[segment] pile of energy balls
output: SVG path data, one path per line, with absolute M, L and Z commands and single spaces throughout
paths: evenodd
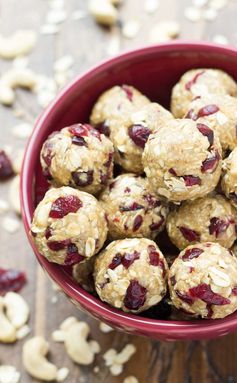
M 31 228 L 32 237 L 39 252 L 51 262 L 72 266 L 74 279 L 86 290 L 98 296 L 101 300 L 118 309 L 136 314 L 155 308 L 159 311 L 159 304 L 168 295 L 170 305 L 192 317 L 211 318 L 223 318 L 237 310 L 237 259 L 234 253 L 234 243 L 237 237 L 237 84 L 228 74 L 216 69 L 195 69 L 186 72 L 172 90 L 171 112 L 150 100 L 133 87 L 128 85 L 116 86 L 104 92 L 95 103 L 90 116 L 90 124 L 76 124 L 54 132 L 46 140 L 41 151 L 41 162 L 44 175 L 53 187 L 49 189 L 35 210 Z M 164 230 L 168 231 L 167 242 L 172 242 L 176 250 L 176 256 L 169 262 L 168 254 L 162 254 L 159 245 L 159 233 Z M 117 175 L 114 179 L 114 163 Z

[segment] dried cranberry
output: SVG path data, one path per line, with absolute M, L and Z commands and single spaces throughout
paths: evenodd
M 202 300 L 208 304 L 209 305 L 223 305 L 230 304 L 230 300 L 212 291 L 210 286 L 204 283 L 189 289 L 189 291 L 190 295 L 194 298 L 198 298 Z
M 146 298 L 147 289 L 139 284 L 139 282 L 135 280 L 131 280 L 126 292 L 124 299 L 124 304 L 127 309 L 132 310 L 137 310 L 144 305 Z
M 86 125 L 80 124 L 76 124 L 74 125 L 73 125 L 69 127 L 68 126 L 68 131 L 73 135 L 79 137 L 88 136 L 88 129 Z
M 210 318 L 208 319 L 212 318 L 213 312 L 211 305 L 207 305 L 206 307 L 207 311 L 207 318 Z
M 87 143 L 83 137 L 77 136 L 73 136 L 72 139 L 72 143 L 79 146 L 88 146 Z
M 160 256 L 156 249 L 154 245 L 149 245 L 147 250 L 148 250 L 150 264 L 154 266 L 158 266 L 159 262 L 159 260 Z
M 161 227 L 165 220 L 164 221 L 164 217 L 161 217 L 160 221 L 155 223 L 152 223 L 149 227 L 151 231 L 153 231 L 157 230 Z
M 209 128 L 209 127 L 204 124 L 198 123 L 197 126 L 198 130 L 200 131 L 202 135 L 206 136 L 209 142 L 210 146 L 212 146 L 214 141 L 214 134 L 213 130 Z
M 103 134 L 108 137 L 110 136 L 110 129 L 108 125 L 107 126 L 106 122 L 102 122 L 101 124 L 97 124 L 95 127 L 97 131 L 98 130 L 100 134 Z
M 177 176 L 177 174 L 174 168 L 170 168 L 169 171 L 169 173 L 175 176 Z
M 184 255 L 182 256 L 182 260 L 187 261 L 192 259 L 195 258 L 199 257 L 203 252 L 203 250 L 199 248 L 193 248 L 186 250 Z
M 45 143 L 43 147 L 42 156 L 43 159 L 47 166 L 50 167 L 52 160 L 52 144 L 49 140 L 50 136 L 51 137 L 50 135 L 48 139 Z
M 136 202 L 133 202 L 131 205 L 127 206 L 120 206 L 119 209 L 121 212 L 128 211 L 135 211 L 139 210 L 144 209 L 144 206 L 141 205 Z
M 57 219 L 62 218 L 68 214 L 71 213 L 75 213 L 79 210 L 78 209 L 82 207 L 82 203 L 80 199 L 76 196 L 72 195 L 68 195 L 66 196 L 57 198 L 53 203 L 48 217 Z
M 83 171 L 79 172 L 79 171 L 72 172 L 72 178 L 75 183 L 76 186 L 82 187 L 90 185 L 93 183 L 93 175 L 94 171 L 93 170 L 89 170 L 87 171 Z
M 190 91 L 192 86 L 195 84 L 198 79 L 205 71 L 200 71 L 202 72 L 199 72 L 189 81 L 185 84 L 185 89 L 188 91 Z
M 231 192 L 229 195 L 229 198 L 233 200 L 236 205 L 237 203 L 237 194 L 235 192 Z
M 161 205 L 161 204 L 160 200 L 157 199 L 152 195 L 148 193 L 148 194 L 143 195 L 143 200 L 144 198 L 147 202 L 149 206 L 150 207 L 155 208 Z
M 183 176 L 185 183 L 185 184 L 187 187 L 191 187 L 195 185 L 199 185 L 201 184 L 201 180 L 198 176 L 186 175 L 184 176 Z
M 70 243 L 67 247 L 67 254 L 64 263 L 65 265 L 70 266 L 80 262 L 86 258 L 78 253 L 78 249 L 76 245 L 72 243 Z
M 191 305 L 193 302 L 193 298 L 189 295 L 186 293 L 182 293 L 178 290 L 175 290 L 176 295 L 183 301 L 186 303 Z
M 111 263 L 109 264 L 108 268 L 113 270 L 114 269 L 121 264 L 121 261 L 122 257 L 120 253 L 117 253 L 113 258 Z
M 48 239 L 52 236 L 52 229 L 48 226 L 45 232 L 45 238 Z
M 198 117 L 194 110 L 195 109 L 190 109 L 185 116 L 185 118 L 194 120 L 195 122 L 198 118 Z
M 184 238 L 190 242 L 197 241 L 200 239 L 200 234 L 195 231 L 186 227 L 182 226 L 180 227 L 179 228 L 179 229 L 184 237 Z
M 123 257 L 122 258 L 122 262 L 123 266 L 127 269 L 134 263 L 134 261 L 140 258 L 140 253 L 135 250 L 133 253 L 125 253 Z
M 232 294 L 237 296 L 237 286 L 232 289 Z
M 219 111 L 219 107 L 218 106 L 214 104 L 209 104 L 211 105 L 207 105 L 202 108 L 198 111 L 198 117 L 203 117 L 208 116 L 215 113 Z
M 49 241 L 47 242 L 47 246 L 48 246 L 50 250 L 55 251 L 59 251 L 64 249 L 71 243 L 70 239 L 65 239 L 67 240 L 57 241 Z
M 4 180 L 12 176 L 13 176 L 14 173 L 13 168 L 11 162 L 9 158 L 5 152 L 6 151 L 0 150 L 0 180 Z
M 25 284 L 26 282 L 26 277 L 25 273 L 17 270 L 11 269 L 6 269 L 0 268 L 0 295 L 3 295 L 10 291 L 18 292 Z
M 206 172 L 210 170 L 212 171 L 209 173 L 213 173 L 216 169 L 218 165 L 220 158 L 220 156 L 218 152 L 216 152 L 214 156 L 206 159 L 207 160 L 204 160 L 202 164 L 201 169 L 202 172 Z
M 131 89 L 126 85 L 122 85 L 121 87 L 126 94 L 126 95 L 130 102 L 132 102 L 133 98 L 133 93 Z
M 143 219 L 141 215 L 137 215 L 134 221 L 133 226 L 133 231 L 137 231 L 141 226 L 142 225 Z
M 128 134 L 131 139 L 138 147 L 143 148 L 144 148 L 149 136 L 151 132 L 150 129 L 149 129 L 145 127 L 140 124 L 136 124 L 131 126 L 128 128 Z
M 111 191 L 114 187 L 116 183 L 116 181 L 114 181 L 109 184 L 109 188 Z
M 124 190 L 124 193 L 130 193 L 131 191 L 132 190 L 128 187 L 127 186 Z
M 209 232 L 211 235 L 215 235 L 216 239 L 222 233 L 226 231 L 229 226 L 229 222 L 227 221 L 225 221 L 217 217 L 213 217 L 212 219 L 211 217 L 209 228 Z
M 105 167 L 109 168 L 111 165 L 113 157 L 113 153 L 111 151 L 108 156 L 108 159 L 104 164 Z

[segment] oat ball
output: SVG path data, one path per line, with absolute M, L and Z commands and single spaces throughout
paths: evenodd
M 157 235 L 164 227 L 168 210 L 167 205 L 151 191 L 147 179 L 134 175 L 136 174 L 122 174 L 113 180 L 100 196 L 101 203 L 106 213 L 108 224 L 110 237 L 114 239 L 134 237 L 146 237 L 154 239 Z
M 234 312 L 237 308 L 237 259 L 227 249 L 216 243 L 206 242 L 206 243 L 189 246 L 181 252 L 172 265 L 169 272 L 169 285 L 171 298 L 172 302 L 176 308 L 181 309 L 191 314 L 210 319 L 224 318 Z
M 60 132 L 55 132 L 47 138 L 43 146 L 41 152 L 41 163 L 43 172 L 54 186 L 71 186 L 89 193 L 95 194 L 101 191 L 111 177 L 113 172 L 113 144 L 105 135 L 101 134 L 91 126 L 87 124 L 78 124 L 63 128 Z
M 121 309 L 126 312 L 138 313 L 148 309 L 160 302 L 166 292 L 166 276 L 168 268 L 166 261 L 155 242 L 144 238 L 139 239 L 127 239 L 114 241 L 96 258 L 94 276 L 96 290 L 101 300 L 106 302 L 112 306 Z
M 200 124 L 188 119 L 169 120 L 165 125 L 158 128 L 154 133 L 150 135 L 144 149 L 143 158 L 144 169 L 149 182 L 155 193 L 164 196 L 170 201 L 177 202 L 189 199 L 194 199 L 206 195 L 215 188 L 219 180 L 221 172 L 221 146 L 218 138 L 213 130 L 209 128 L 207 124 Z
M 214 196 L 207 196 L 191 201 L 187 201 L 170 213 L 167 220 L 167 231 L 170 238 L 175 245 L 181 250 L 190 245 L 199 242 L 208 242 L 206 241 L 216 242 L 229 249 L 233 244 L 236 238 L 237 210 L 233 208 L 229 201 L 219 194 Z
M 171 110 L 173 114 L 176 118 L 182 118 L 186 113 L 190 102 L 197 97 L 201 97 L 205 96 L 210 93 L 223 95 L 228 94 L 232 96 L 237 96 L 237 85 L 233 78 L 229 75 L 221 70 L 215 69 L 201 69 L 194 69 L 190 70 L 183 74 L 178 83 L 173 87 L 171 99 Z
M 222 147 L 224 151 L 231 150 L 237 146 L 237 98 L 226 95 L 209 95 L 199 98 L 191 102 L 188 109 L 186 117 L 194 120 L 200 123 L 204 123 L 208 122 L 208 126 L 212 128 L 218 134 Z
M 222 189 L 226 196 L 234 207 L 237 208 L 237 148 L 235 148 L 230 154 L 223 162 L 222 166 L 223 168 L 223 172 L 221 184 Z
M 57 189 L 53 188 L 48 191 L 43 199 L 38 205 L 34 213 L 31 229 L 32 237 L 39 252 L 49 261 L 64 265 L 71 265 L 87 259 L 91 257 L 101 249 L 107 237 L 107 224 L 104 211 L 94 196 L 69 187 L 62 187 Z

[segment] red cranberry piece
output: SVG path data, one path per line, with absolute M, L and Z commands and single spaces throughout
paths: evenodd
M 134 202 L 129 206 L 120 206 L 119 209 L 121 212 L 128 211 L 135 211 L 139 210 L 144 209 L 144 206 L 141 205 L 136 202 Z
M 116 183 L 116 181 L 114 181 L 110 183 L 109 188 L 111 191 L 113 189 Z
M 113 270 L 114 269 L 121 264 L 121 261 L 122 257 L 120 253 L 117 253 L 113 258 L 111 263 L 109 264 L 108 268 Z
M 211 217 L 209 228 L 209 232 L 211 235 L 215 235 L 216 239 L 222 233 L 226 231 L 229 225 L 229 222 L 227 221 L 225 221 L 217 217 L 213 217 L 212 219 Z
M 134 221 L 133 226 L 133 231 L 137 231 L 141 226 L 142 225 L 143 219 L 141 215 L 137 215 Z
M 111 165 L 113 157 L 113 153 L 110 152 L 108 156 L 108 159 L 104 164 L 105 167 L 109 168 Z
M 124 190 L 124 193 L 130 193 L 131 191 L 132 190 L 128 187 L 127 186 Z
M 17 270 L 11 269 L 6 269 L 0 268 L 0 295 L 4 295 L 8 292 L 11 291 L 18 292 L 25 285 L 26 281 L 26 277 L 25 273 Z
M 135 250 L 133 253 L 125 253 L 123 257 L 122 258 L 122 262 L 123 266 L 127 269 L 134 263 L 134 261 L 140 258 L 140 253 Z
M 87 125 L 80 124 L 76 124 L 74 125 L 73 125 L 69 127 L 68 126 L 68 131 L 73 135 L 79 137 L 88 136 L 88 130 Z
M 9 158 L 5 152 L 6 151 L 0 150 L 0 180 L 4 180 L 14 175 L 14 173 L 11 162 Z
M 155 223 L 152 223 L 149 227 L 151 231 L 153 231 L 157 230 L 161 227 L 164 222 L 164 217 L 161 217 L 160 221 Z
M 185 116 L 185 118 L 194 120 L 195 122 L 198 118 L 198 117 L 194 110 L 195 109 L 190 109 Z
M 139 284 L 139 282 L 135 280 L 131 280 L 129 285 L 127 289 L 126 294 L 124 298 L 124 304 L 127 309 L 132 310 L 137 310 L 144 305 L 146 298 L 147 289 Z
M 160 259 L 160 256 L 155 247 L 156 246 L 150 245 L 149 244 L 148 249 L 149 259 L 150 265 L 155 266 L 159 266 L 162 270 L 162 274 L 164 278 L 166 273 L 166 272 L 164 263 L 162 259 Z
M 204 283 L 189 289 L 189 291 L 190 295 L 194 298 L 198 298 L 202 300 L 208 304 L 209 305 L 223 305 L 230 304 L 230 300 L 212 291 L 210 286 Z
M 216 169 L 218 165 L 220 158 L 220 156 L 218 152 L 216 152 L 214 156 L 206 159 L 207 160 L 204 160 L 202 164 L 201 169 L 202 172 L 206 172 L 210 170 L 212 171 L 209 173 L 213 173 Z
M 193 302 L 193 298 L 189 295 L 186 293 L 182 293 L 178 290 L 175 290 L 176 295 L 183 301 L 186 303 L 191 305 Z
M 195 258 L 199 257 L 203 252 L 203 250 L 199 248 L 193 248 L 186 250 L 185 254 L 182 256 L 182 260 L 187 261 L 192 259 Z
M 214 104 L 209 104 L 211 105 L 207 105 L 202 108 L 198 111 L 198 117 L 203 117 L 208 116 L 215 113 L 219 111 L 219 107 L 218 106 Z
M 144 195 L 143 197 L 147 202 L 149 206 L 149 207 L 154 208 L 155 208 L 161 205 L 161 204 L 160 200 L 157 199 L 152 195 L 148 193 L 149 194 Z
M 126 85 L 122 85 L 121 87 L 126 94 L 126 95 L 130 102 L 132 102 L 133 98 L 133 93 L 131 89 Z
M 211 305 L 207 305 L 206 307 L 207 311 L 207 318 L 211 319 L 213 314 L 213 311 Z
M 110 136 L 110 127 L 105 123 L 107 122 L 102 122 L 101 124 L 97 124 L 95 127 L 97 131 L 98 130 L 100 134 L 103 134 L 108 137 Z
M 65 265 L 70 266 L 79 263 L 86 258 L 78 253 L 78 249 L 76 245 L 72 243 L 70 243 L 67 247 L 67 254 L 64 263 Z
M 49 227 L 48 226 L 45 232 L 45 238 L 48 239 L 52 236 L 52 229 Z
M 175 176 L 177 176 L 177 174 L 174 168 L 170 168 L 169 171 L 169 173 Z
M 199 185 L 201 184 L 201 180 L 198 176 L 186 175 L 184 176 L 183 176 L 185 183 L 185 184 L 187 187 L 191 187 L 195 185 Z
M 197 126 L 198 130 L 200 131 L 202 135 L 206 136 L 209 142 L 210 146 L 212 146 L 214 141 L 214 134 L 213 130 L 209 128 L 209 127 L 204 124 L 198 123 Z
M 72 178 L 75 183 L 76 186 L 82 187 L 90 185 L 93 183 L 93 179 L 94 179 L 93 175 L 94 171 L 92 170 L 88 170 L 90 171 L 83 171 L 79 172 L 79 171 L 72 172 Z
M 83 137 L 77 136 L 73 136 L 72 139 L 72 143 L 79 146 L 88 146 L 87 143 Z
M 52 136 L 51 134 L 48 139 L 44 144 L 42 153 L 42 157 L 47 166 L 50 167 L 52 160 L 52 142 L 51 144 L 50 139 Z
M 205 71 L 200 71 L 202 72 L 199 72 L 189 81 L 185 84 L 185 89 L 188 91 L 190 91 L 192 86 L 196 83 L 198 79 Z
M 66 195 L 68 196 L 58 198 L 53 202 L 49 215 L 50 219 L 51 218 L 59 219 L 64 217 L 65 216 L 70 213 L 75 213 L 79 210 L 78 209 L 82 207 L 82 203 L 80 199 L 76 196 L 72 195 Z
M 233 200 L 235 204 L 236 203 L 237 205 L 237 194 L 234 192 L 233 192 L 229 194 L 229 198 Z
M 134 143 L 139 147 L 144 148 L 149 136 L 151 132 L 150 129 L 147 128 L 139 124 L 136 124 L 129 127 L 128 132 L 129 136 Z
M 48 246 L 50 250 L 55 251 L 59 251 L 64 249 L 72 242 L 68 239 L 60 241 L 49 241 L 47 242 L 47 246 Z
M 236 296 L 237 296 L 237 286 L 232 289 L 232 294 Z
M 186 227 L 182 226 L 180 227 L 179 228 L 179 229 L 184 237 L 184 238 L 190 242 L 198 241 L 200 238 L 200 234 L 195 231 Z

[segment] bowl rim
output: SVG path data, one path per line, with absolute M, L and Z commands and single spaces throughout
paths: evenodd
M 207 337 L 209 338 L 214 337 L 218 334 L 224 335 L 229 332 L 237 329 L 237 323 L 236 314 L 231 315 L 223 319 L 213 320 L 204 320 L 182 321 L 151 319 L 133 314 L 127 314 L 104 303 L 84 290 L 79 286 L 75 286 L 75 282 L 63 271 L 59 265 L 49 262 L 42 256 L 38 252 L 29 233 L 31 220 L 33 212 L 32 189 L 32 179 L 34 171 L 32 158 L 36 157 L 35 150 L 38 146 L 37 142 L 43 131 L 42 127 L 44 123 L 64 101 L 65 97 L 81 82 L 85 82 L 87 78 L 92 76 L 108 68 L 112 65 L 143 55 L 162 52 L 165 53 L 174 50 L 181 52 L 189 49 L 198 52 L 209 52 L 225 54 L 229 57 L 233 56 L 237 60 L 237 51 L 234 47 L 206 42 L 179 40 L 177 41 L 164 43 L 157 45 L 151 45 L 131 50 L 126 51 L 103 61 L 76 76 L 67 85 L 62 88 L 54 99 L 39 116 L 35 122 L 34 129 L 29 139 L 25 150 L 20 179 L 20 195 L 22 215 L 24 226 L 31 246 L 39 262 L 49 275 L 62 289 L 71 299 L 77 302 L 90 313 L 118 327 L 126 328 L 135 332 L 136 330 L 145 335 L 151 334 L 160 335 L 170 340 L 183 339 L 195 339 Z

